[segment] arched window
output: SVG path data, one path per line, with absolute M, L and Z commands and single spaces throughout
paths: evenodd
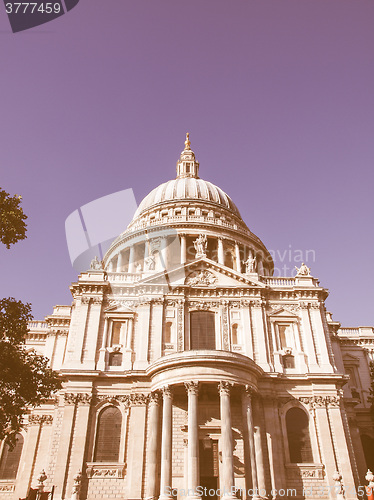
M 232 332 L 232 343 L 233 345 L 238 344 L 238 324 L 234 323 L 231 328 Z
M 215 326 L 215 316 L 214 312 L 204 311 L 195 311 L 190 313 L 190 326 L 191 350 L 212 350 L 216 349 Z
M 310 438 L 309 433 L 309 421 L 308 416 L 302 409 L 294 407 L 289 410 L 286 415 L 286 424 L 288 441 L 290 458 L 291 463 L 308 463 L 313 462 L 313 458 Z
M 98 419 L 94 460 L 96 462 L 119 462 L 119 454 L 121 434 L 122 415 L 118 408 L 112 406 L 104 409 L 101 412 Z
M 14 479 L 16 478 L 22 451 L 24 440 L 22 434 L 17 434 L 17 439 L 15 447 L 11 451 L 8 444 L 4 444 L 0 462 L 0 480 L 8 479 Z
M 171 332 L 172 324 L 171 322 L 167 322 L 165 325 L 165 332 L 164 339 L 164 343 L 169 344 L 167 343 L 171 343 Z

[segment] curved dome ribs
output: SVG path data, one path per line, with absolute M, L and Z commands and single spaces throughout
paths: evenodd
M 113 272 L 139 273 L 160 271 L 173 268 L 195 260 L 198 256 L 194 243 L 201 233 L 206 236 L 206 257 L 238 272 L 253 272 L 263 275 L 272 275 L 274 267 L 272 258 L 261 240 L 250 231 L 242 219 L 238 209 L 230 197 L 221 189 L 210 182 L 199 178 L 199 164 L 190 146 L 189 133 L 187 135 L 184 148 L 177 163 L 177 177 L 162 184 L 154 189 L 143 199 L 126 231 L 113 242 L 104 259 L 107 270 Z

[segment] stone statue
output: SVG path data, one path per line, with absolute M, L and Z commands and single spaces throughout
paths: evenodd
M 187 284 L 192 286 L 197 285 L 203 285 L 207 286 L 215 284 L 217 281 L 217 277 L 215 276 L 210 272 L 206 270 L 201 270 L 203 271 L 193 273 L 187 278 L 186 283 Z
M 150 271 L 155 269 L 155 256 L 153 255 L 151 255 L 145 258 L 145 270 Z
M 139 273 L 142 271 L 142 267 L 140 263 L 139 262 L 136 266 L 136 272 Z
M 371 471 L 369 468 L 366 474 L 365 478 L 369 483 L 368 487 L 373 488 L 374 486 L 374 475 Z
M 296 271 L 297 269 L 297 275 L 295 276 L 311 276 L 310 273 L 310 269 L 311 268 L 307 267 L 303 262 L 300 268 L 299 268 L 295 266 Z
M 37 478 L 38 484 L 37 488 L 39 491 L 39 493 L 42 493 L 44 490 L 44 483 L 47 478 L 47 476 L 43 468 L 42 470 L 38 477 Z
M 95 258 L 91 260 L 90 269 L 93 270 L 103 270 L 103 265 L 102 261 L 99 261 L 96 255 Z
M 80 494 L 81 485 L 82 475 L 81 471 L 79 470 L 77 474 L 74 477 L 74 483 L 72 489 L 72 491 L 71 500 L 79 500 Z
M 335 492 L 337 500 L 344 500 L 344 491 L 342 481 L 342 475 L 337 471 L 336 470 L 332 477 L 333 481 L 334 479 L 334 484 Z
M 199 234 L 198 238 L 193 242 L 196 252 L 195 258 L 204 257 L 206 256 L 207 240 L 207 238 L 205 234 Z
M 256 268 L 256 257 L 253 257 L 249 256 L 248 258 L 244 263 L 246 267 L 246 273 L 254 273 Z

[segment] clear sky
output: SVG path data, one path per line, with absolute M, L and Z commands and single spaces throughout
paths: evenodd
M 133 188 L 138 203 L 155 186 L 175 176 L 175 164 L 183 147 L 185 132 L 191 133 L 192 148 L 200 162 L 200 176 L 223 188 L 234 200 L 248 226 L 275 255 L 276 266 L 290 276 L 300 254 L 310 250 L 308 263 L 314 276 L 331 291 L 326 306 L 344 326 L 374 325 L 373 205 L 374 113 L 374 0 L 80 0 L 78 6 L 57 20 L 29 31 L 12 35 L 4 9 L 0 6 L 1 117 L 0 122 L 0 187 L 23 196 L 23 207 L 28 216 L 28 238 L 9 249 L 0 248 L 0 296 L 12 296 L 32 303 L 34 316 L 39 319 L 50 313 L 54 304 L 71 304 L 69 285 L 77 276 L 69 261 L 64 226 L 67 215 L 86 203 L 119 190 Z

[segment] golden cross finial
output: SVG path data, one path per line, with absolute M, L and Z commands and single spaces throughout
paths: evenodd
M 191 143 L 189 139 L 189 134 L 187 131 L 186 136 L 185 147 L 185 151 L 186 149 L 189 150 L 190 148 Z

